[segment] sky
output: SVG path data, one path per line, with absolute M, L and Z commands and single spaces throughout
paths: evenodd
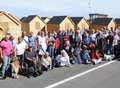
M 99 13 L 108 14 L 110 18 L 111 17 L 120 17 L 120 10 L 119 12 L 120 7 L 119 2 L 120 4 L 120 0 L 1 0 L 0 3 L 0 9 L 1 11 L 5 11 L 10 13 L 20 18 L 24 16 L 31 15 L 48 16 L 64 15 L 73 16 L 81 16 L 88 17 L 88 14 L 91 13 Z

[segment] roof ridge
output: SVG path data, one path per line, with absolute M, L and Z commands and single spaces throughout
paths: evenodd
M 21 21 L 16 17 L 11 14 L 4 11 L 0 11 L 0 13 L 1 13 L 7 16 L 8 17 L 17 24 L 21 23 Z
M 48 23 L 49 24 L 59 24 L 67 17 L 69 16 L 53 16 Z

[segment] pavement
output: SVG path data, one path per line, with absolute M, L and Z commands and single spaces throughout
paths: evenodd
M 81 73 L 89 70 L 93 68 L 95 68 L 104 64 L 108 63 L 110 62 L 103 62 L 102 64 L 96 65 L 90 65 L 92 64 L 86 65 L 72 65 L 72 67 L 66 67 L 56 68 L 47 72 L 44 72 L 43 75 L 40 76 L 35 78 L 29 79 L 25 77 L 21 76 L 20 77 L 19 79 L 11 79 L 9 78 L 5 80 L 0 80 L 0 88 L 47 88 L 45 87 L 50 88 L 49 86 L 53 84 L 68 78 Z M 95 70 L 84 75 L 71 80 L 54 87 L 55 88 L 120 88 L 120 72 L 119 68 L 120 66 L 120 62 L 118 61 L 116 61 L 108 65 L 101 68 Z M 53 88 L 52 86 L 51 88 Z

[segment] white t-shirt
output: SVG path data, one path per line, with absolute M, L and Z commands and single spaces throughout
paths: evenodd
M 60 61 L 60 66 L 70 65 L 69 56 L 63 57 L 65 56 L 59 55 L 56 57 L 57 62 L 59 63 Z
M 24 40 L 28 42 L 28 37 L 26 36 L 24 36 Z
M 96 33 L 93 33 L 92 36 L 92 40 L 95 41 L 96 39 Z
M 23 42 L 22 42 L 18 44 L 16 44 L 16 53 L 17 55 L 21 55 L 24 54 L 26 46 L 27 45 Z
M 26 36 L 24 36 L 23 41 L 24 45 L 26 45 L 27 47 L 28 43 L 28 37 Z
M 42 65 L 47 66 L 51 65 L 52 62 L 50 57 L 46 58 L 47 59 L 43 58 Z
M 43 50 L 46 51 L 47 50 L 46 37 L 44 37 L 38 36 L 38 40 L 40 45 L 41 45 Z
M 119 41 L 120 37 L 117 35 L 114 36 L 114 42 L 113 40 L 115 46 L 116 45 L 118 44 L 118 39 Z

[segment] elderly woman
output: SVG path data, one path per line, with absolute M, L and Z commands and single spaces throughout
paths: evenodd
M 41 62 L 41 73 L 42 75 L 43 71 L 48 71 L 49 68 L 50 70 L 52 65 L 52 61 L 51 57 L 50 57 L 48 52 L 45 52 L 45 55 L 42 57 Z
M 64 66 L 71 66 L 70 61 L 70 59 L 68 55 L 65 50 L 62 50 L 60 56 L 59 54 L 56 58 L 57 64 L 57 66 L 63 67 Z

